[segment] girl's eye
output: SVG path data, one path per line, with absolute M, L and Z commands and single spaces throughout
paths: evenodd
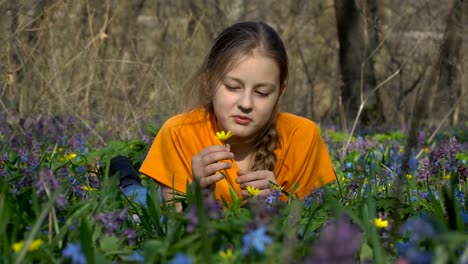
M 256 91 L 256 93 L 262 97 L 265 97 L 269 95 L 269 93 L 260 91 Z
M 226 84 L 225 85 L 228 90 L 236 90 L 240 88 L 234 85 L 230 85 Z

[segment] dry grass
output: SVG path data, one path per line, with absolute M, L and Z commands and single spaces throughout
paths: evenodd
M 0 78 L 0 108 L 11 116 L 12 123 L 20 117 L 32 115 L 73 115 L 97 132 L 104 124 L 112 126 L 113 137 L 130 138 L 150 120 L 160 121 L 177 112 L 183 104 L 181 87 L 201 61 L 213 36 L 231 23 L 241 20 L 264 20 L 276 28 L 284 38 L 291 58 L 291 72 L 288 93 L 283 103 L 283 109 L 321 122 L 327 120 L 338 123 L 339 119 L 338 102 L 340 79 L 337 56 L 338 48 L 333 1 L 293 1 L 289 2 L 259 1 L 188 1 L 70 1 L 56 0 L 52 1 L 23 0 L 19 1 L 0 1 L 0 10 L 3 15 L 0 19 Z M 403 97 L 399 96 L 426 71 L 426 65 L 434 64 L 438 55 L 439 35 L 443 32 L 447 10 L 441 10 L 439 1 L 427 1 L 424 7 L 408 7 L 409 3 L 394 3 L 382 9 L 385 25 L 381 30 L 383 42 L 380 49 L 374 54 L 377 76 L 381 84 L 399 68 L 399 74 L 378 90 L 389 99 L 384 106 L 390 121 L 406 122 L 415 92 Z M 436 119 L 445 117 L 446 112 L 432 116 Z M 460 112 L 467 113 L 468 108 L 465 104 Z M 424 43 L 414 51 L 417 41 Z M 459 71 L 466 76 L 467 66 Z M 446 109 L 452 109 L 448 100 Z M 466 120 L 466 114 L 461 116 L 461 120 Z

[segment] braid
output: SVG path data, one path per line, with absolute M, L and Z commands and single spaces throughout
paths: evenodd
M 274 172 L 276 163 L 276 157 L 274 153 L 276 146 L 278 138 L 278 133 L 276 125 L 276 122 L 272 122 L 260 139 L 256 145 L 257 150 L 253 158 L 252 171 L 261 170 L 269 170 Z

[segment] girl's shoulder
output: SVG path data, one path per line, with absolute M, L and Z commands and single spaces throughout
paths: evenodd
M 166 120 L 157 134 L 166 135 L 172 135 L 172 137 L 184 138 L 184 139 L 188 138 L 201 137 L 206 134 L 212 134 L 212 124 L 209 116 L 205 110 L 201 109 L 196 109 L 189 112 L 181 113 L 173 116 Z
M 319 129 L 316 123 L 309 119 L 300 116 L 285 112 L 283 112 L 278 114 L 277 121 L 277 127 L 279 132 L 288 133 L 298 130 L 306 131 L 310 132 L 315 131 Z
M 177 114 L 171 117 L 164 122 L 163 127 L 167 129 L 170 129 L 183 126 L 196 126 L 200 125 L 205 124 L 210 121 L 209 117 L 206 111 L 202 109 L 196 109 L 191 111 L 183 113 Z

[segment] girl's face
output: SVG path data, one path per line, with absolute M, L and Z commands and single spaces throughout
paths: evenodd
M 268 57 L 260 55 L 254 51 L 253 55 L 246 56 L 242 56 L 227 74 L 215 91 L 213 99 L 213 106 L 219 129 L 226 131 L 232 131 L 234 138 L 238 138 L 249 139 L 256 136 L 265 126 L 269 121 L 272 116 L 273 111 L 278 103 L 280 95 L 280 72 L 279 68 L 274 60 Z

